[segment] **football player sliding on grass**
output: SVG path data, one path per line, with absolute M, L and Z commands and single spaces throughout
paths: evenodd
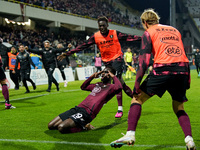
M 90 123 L 97 115 L 105 103 L 106 103 L 122 90 L 122 86 L 120 81 L 119 80 L 115 75 L 115 71 L 112 67 L 108 67 L 103 70 L 103 71 L 96 73 L 95 73 L 88 78 L 81 86 L 81 90 L 91 91 L 91 93 L 77 106 L 59 115 L 50 122 L 49 121 L 48 128 L 51 130 L 57 129 L 58 130 L 62 133 L 72 133 L 79 132 L 85 130 L 89 130 L 93 128 L 94 128 Z M 89 83 L 95 78 L 99 78 L 100 74 L 101 76 L 101 82 L 98 82 L 94 84 Z M 112 79 L 113 80 L 113 84 L 111 84 Z

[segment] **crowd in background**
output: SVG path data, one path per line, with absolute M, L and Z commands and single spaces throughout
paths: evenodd
M 65 29 L 62 30 L 58 33 L 51 32 L 49 33 L 48 29 L 30 30 L 31 29 L 24 30 L 26 29 L 15 29 L 10 27 L 4 26 L 0 26 L 0 36 L 3 40 L 3 42 L 7 42 L 11 44 L 12 45 L 16 45 L 14 46 L 18 47 L 20 43 L 25 45 L 33 49 L 39 49 L 43 48 L 43 41 L 48 40 L 50 41 L 52 45 L 50 46 L 54 47 L 59 43 L 64 43 L 62 44 L 67 45 L 68 43 L 72 43 L 72 45 L 76 47 L 76 46 L 81 44 L 86 40 L 86 36 L 89 35 L 85 32 L 76 32 L 76 33 L 68 31 Z M 136 49 L 135 47 L 133 48 L 129 42 L 127 43 L 122 43 L 122 49 L 127 49 L 127 47 L 131 47 L 132 49 Z M 89 49 L 84 51 L 84 53 L 94 53 L 94 46 L 91 46 Z M 65 30 L 67 31 L 62 31 Z
M 19 45 L 22 44 L 32 49 L 36 49 L 41 50 L 44 46 L 43 42 L 48 39 L 51 43 L 51 46 L 55 48 L 58 43 L 62 43 L 65 46 L 70 43 L 72 43 L 73 47 L 77 47 L 76 46 L 81 44 L 81 43 L 85 42 L 87 34 L 86 32 L 75 32 L 65 31 L 68 29 L 61 29 L 60 33 L 49 32 L 48 29 L 42 29 L 34 30 L 26 29 L 28 30 L 22 29 L 17 29 L 6 26 L 0 26 L 0 36 L 3 40 L 3 42 L 7 42 L 14 46 L 18 49 Z M 93 65 L 93 63 L 91 57 L 95 55 L 95 47 L 94 45 L 84 51 L 79 53 L 84 53 L 84 55 L 79 55 L 75 56 L 73 55 L 69 57 L 72 67 L 75 67 L 77 64 L 82 66 L 83 64 L 88 65 Z M 130 47 L 132 51 L 138 54 L 140 45 L 140 43 L 132 44 L 132 42 L 123 42 L 121 43 L 123 52 L 125 52 L 128 47 Z M 9 52 L 10 48 L 2 50 L 1 48 L 0 55 L 7 57 L 7 52 Z M 71 63 L 77 60 L 77 63 Z M 138 45 L 134 48 L 133 45 Z M 97 53 L 99 52 L 97 49 Z
M 16 0 L 18 1 L 30 4 L 39 6 L 48 10 L 57 10 L 79 15 L 86 16 L 97 19 L 98 17 L 103 15 L 107 17 L 110 22 L 120 23 L 119 24 L 139 27 L 140 23 L 137 18 L 134 19 L 129 17 L 129 13 L 127 9 L 125 13 L 122 13 L 118 7 L 116 7 L 116 3 L 112 0 L 108 1 L 102 0 L 88 0 L 86 4 L 85 1 L 81 0 L 24 0 Z M 65 46 L 70 43 L 75 47 L 81 44 L 86 41 L 86 36 L 91 35 L 84 31 L 80 32 L 71 31 L 65 28 L 60 27 L 59 32 L 55 32 L 49 31 L 49 28 L 45 27 L 36 27 L 35 30 L 29 29 L 24 29 L 19 26 L 0 26 L 0 36 L 3 40 L 3 42 L 7 42 L 17 47 L 21 44 L 23 44 L 28 47 L 33 49 L 37 49 L 41 50 L 43 47 L 43 41 L 47 40 L 51 42 L 51 46 L 54 47 L 59 43 L 61 43 Z M 122 50 L 126 51 L 129 46 L 134 52 L 138 53 L 139 45 L 134 47 L 128 42 L 122 43 Z M 94 45 L 82 52 L 83 53 L 94 53 L 95 46 Z
M 52 44 L 52 46 L 56 46 L 58 43 L 62 43 L 65 45 L 68 43 L 72 43 L 75 47 L 77 44 L 81 44 L 81 43 L 84 39 L 85 41 L 86 33 L 81 32 L 78 34 L 73 34 L 68 31 L 62 32 L 62 30 L 59 34 L 55 34 L 54 32 L 49 33 L 49 31 L 45 29 L 34 30 L 28 29 L 15 29 L 10 27 L 4 26 L 0 26 L 0 37 L 4 40 L 2 41 L 7 42 L 11 44 L 12 45 L 18 46 L 21 43 L 31 48 L 38 49 L 44 48 L 43 47 L 43 41 L 45 40 L 49 40 Z
M 57 10 L 66 12 L 83 16 L 85 16 L 96 19 L 100 16 L 106 16 L 109 20 L 109 22 L 114 22 L 119 24 L 126 25 L 133 27 L 140 27 L 140 23 L 139 18 L 135 17 L 136 18 L 132 19 L 128 16 L 130 15 L 127 9 L 124 15 L 120 10 L 119 8 L 115 7 L 116 5 L 116 3 L 112 1 L 114 0 L 109 1 L 101 0 L 87 0 L 87 2 L 86 2 L 83 0 L 16 0 L 18 1 L 30 4 L 39 6 L 48 10 Z

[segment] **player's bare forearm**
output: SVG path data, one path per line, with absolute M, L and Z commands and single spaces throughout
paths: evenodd
M 99 77 L 103 71 L 102 71 L 95 73 L 95 78 L 99 78 Z
M 110 77 L 114 78 L 115 75 L 108 70 L 108 72 L 110 76 Z

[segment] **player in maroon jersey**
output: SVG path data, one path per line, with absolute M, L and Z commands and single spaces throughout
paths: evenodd
M 122 90 L 122 86 L 119 80 L 114 74 L 115 74 L 115 70 L 112 68 L 106 68 L 102 71 L 97 73 L 95 73 L 92 75 L 82 84 L 81 88 L 82 90 L 91 91 L 91 93 L 77 106 L 59 115 L 55 118 L 48 124 L 48 128 L 51 130 L 56 129 L 60 131 L 62 133 L 72 133 L 79 132 L 83 130 L 88 130 L 92 127 L 89 123 L 95 118 L 105 103 L 106 103 Z M 94 84 L 90 84 L 90 83 L 94 78 L 98 78 L 101 74 L 101 81 L 103 82 L 98 82 Z M 114 83 L 112 85 L 111 83 L 111 79 L 113 79 Z
M 1 56 L 0 57 L 0 81 L 2 88 L 2 93 L 5 99 L 5 109 L 12 109 L 17 107 L 12 106 L 9 102 L 9 93 L 8 88 L 6 82 L 6 76 L 2 67 L 3 66 Z

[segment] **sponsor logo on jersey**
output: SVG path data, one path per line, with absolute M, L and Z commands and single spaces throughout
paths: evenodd
M 173 57 L 178 57 L 182 55 L 182 50 L 180 49 L 181 48 L 175 45 L 171 45 L 167 46 L 167 48 L 165 49 L 165 53 L 170 56 Z
M 113 38 L 112 40 L 103 41 L 99 42 L 100 45 L 104 44 L 108 44 L 113 42 Z
M 180 42 L 179 41 L 179 37 L 177 35 L 170 33 L 167 33 L 163 34 L 160 38 L 160 40 L 161 42 L 171 44 Z

